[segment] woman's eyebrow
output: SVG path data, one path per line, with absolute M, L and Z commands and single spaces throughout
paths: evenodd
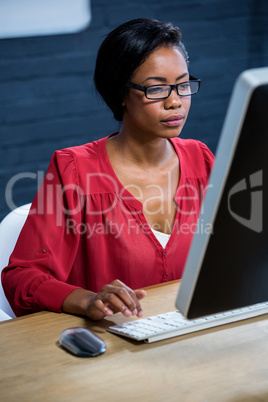
M 155 76 L 150 76 L 152 77 L 147 77 L 143 82 L 143 83 L 149 80 L 156 80 L 162 82 L 167 82 L 167 79 L 163 77 Z M 176 82 L 177 81 L 185 77 L 186 76 L 187 76 L 190 74 L 187 72 L 185 73 L 180 76 L 176 78 Z

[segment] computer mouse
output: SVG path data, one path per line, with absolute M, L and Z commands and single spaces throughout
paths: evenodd
M 59 341 L 62 347 L 63 347 L 76 356 L 81 357 L 94 357 L 100 355 L 106 351 L 106 346 L 103 340 L 99 337 L 87 329 L 78 327 L 73 327 L 75 328 L 70 328 L 65 330 L 60 334 Z

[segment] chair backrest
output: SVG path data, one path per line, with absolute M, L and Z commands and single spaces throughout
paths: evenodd
M 0 224 L 0 275 L 2 270 L 2 269 L 8 265 L 9 258 L 16 244 L 19 235 L 27 217 L 30 209 L 31 203 L 29 203 L 17 208 L 12 211 L 4 218 Z M 6 319 L 10 318 L 14 318 L 15 316 L 6 298 L 2 286 L 0 279 L 0 321 Z

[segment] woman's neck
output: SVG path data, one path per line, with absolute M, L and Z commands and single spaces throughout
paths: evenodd
M 150 167 L 157 166 L 158 168 L 167 164 L 174 155 L 175 151 L 171 143 L 168 139 L 162 138 L 143 138 L 132 136 L 127 135 L 124 131 L 120 131 L 117 135 L 110 138 L 113 143 L 110 144 L 116 152 L 118 154 L 128 163 L 132 163 L 141 167 Z

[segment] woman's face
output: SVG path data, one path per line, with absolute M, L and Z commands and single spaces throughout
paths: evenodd
M 123 123 L 122 130 L 136 136 L 139 135 L 150 138 L 156 137 L 165 138 L 171 138 L 179 135 L 186 121 L 190 107 L 191 101 L 191 96 L 181 97 L 177 94 L 176 90 L 173 90 L 168 98 L 157 100 L 150 100 L 146 98 L 144 92 L 130 88 L 123 104 L 124 108 Z M 189 80 L 189 75 L 186 61 L 178 49 L 172 46 L 168 47 L 161 47 L 154 51 L 134 72 L 129 82 L 143 86 L 162 84 L 176 84 Z

